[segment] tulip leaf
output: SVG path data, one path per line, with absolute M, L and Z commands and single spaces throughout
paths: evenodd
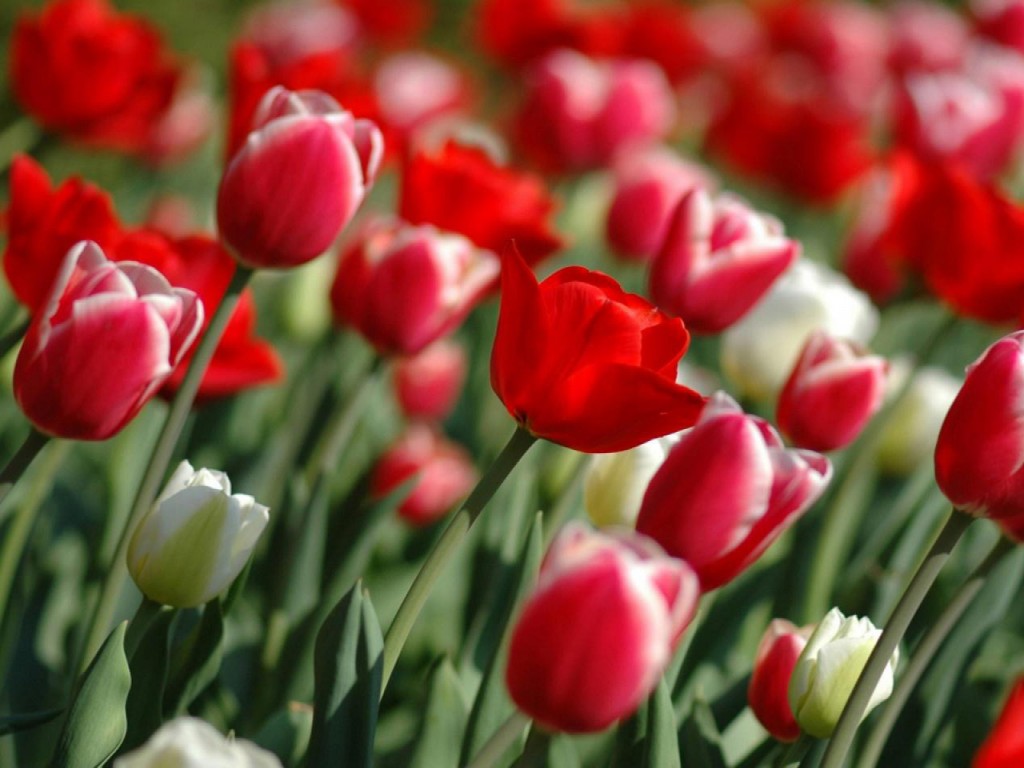
M 662 679 L 650 696 L 633 716 L 622 722 L 617 731 L 615 747 L 610 765 L 614 768 L 680 768 L 680 761 L 676 719 L 666 680 Z
M 0 737 L 10 734 L 28 730 L 51 721 L 57 717 L 63 712 L 63 708 L 55 708 L 11 715 L 0 717 Z
M 224 623 L 220 599 L 215 599 L 204 607 L 202 617 L 176 654 L 171 666 L 173 673 L 168 683 L 164 698 L 164 712 L 169 715 L 181 714 L 203 690 L 216 678 L 220 668 L 223 653 L 222 644 L 224 633 Z
M 308 748 L 312 726 L 313 710 L 307 705 L 293 702 L 271 716 L 261 727 L 252 740 L 258 745 L 276 755 L 284 765 L 297 765 Z
M 543 552 L 543 516 L 538 512 L 526 536 L 518 559 L 519 565 L 512 582 L 513 588 L 510 594 L 513 599 L 506 603 L 495 599 L 494 610 L 503 640 L 494 650 L 484 669 L 484 673 L 474 700 L 462 745 L 461 760 L 465 763 L 480 750 L 491 734 L 495 732 L 514 709 L 504 686 L 504 668 L 507 655 L 508 634 L 506 630 L 510 622 L 513 609 L 522 602 L 535 583 Z
M 410 768 L 455 768 L 459 765 L 460 747 L 468 716 L 468 707 L 460 680 L 450 661 L 445 657 L 435 664 L 430 680 L 430 692 L 425 711 L 423 725 L 410 763 Z
M 383 670 L 383 637 L 375 611 L 361 584 L 357 583 L 341 600 L 328 616 L 318 632 L 314 655 L 314 712 L 306 765 L 311 768 L 372 766 L 374 737 L 376 729 Z
M 163 722 L 163 701 L 171 655 L 171 636 L 177 611 L 164 610 L 155 617 L 143 636 L 130 662 L 132 685 L 127 704 L 128 720 L 128 730 L 120 751 L 128 751 L 142 744 Z
M 122 622 L 109 636 L 85 672 L 66 719 L 51 764 L 52 768 L 95 768 L 102 765 L 116 752 L 127 732 L 126 706 L 132 682 L 129 666 L 124 647 L 127 622 Z
M 580 768 L 581 761 L 573 740 L 565 734 L 555 734 L 547 731 L 533 723 L 530 727 L 529 733 L 521 755 L 516 759 L 513 768 Z
M 680 729 L 678 738 L 679 754 L 685 755 L 687 768 L 725 768 L 728 764 L 722 751 L 721 736 L 711 710 L 706 701 L 700 698 L 695 698 L 691 713 Z

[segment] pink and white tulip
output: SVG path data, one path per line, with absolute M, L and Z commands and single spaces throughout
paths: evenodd
M 466 375 L 468 364 L 465 348 L 455 340 L 441 339 L 431 344 L 415 355 L 399 360 L 395 366 L 394 375 L 394 388 L 399 405 L 407 418 L 440 421 L 445 419 L 451 412 L 459 398 Z
M 791 742 L 798 738 L 801 731 L 789 703 L 788 690 L 792 673 L 814 626 L 799 628 L 785 619 L 774 619 L 769 625 L 759 644 L 747 693 L 748 704 L 762 726 L 778 741 Z

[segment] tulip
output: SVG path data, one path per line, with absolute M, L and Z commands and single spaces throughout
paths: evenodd
M 961 385 L 962 381 L 942 369 L 930 366 L 919 369 L 914 375 L 900 405 L 887 420 L 880 433 L 877 457 L 880 469 L 886 474 L 898 476 L 908 475 L 925 462 L 932 460 L 940 428 Z M 907 361 L 895 361 L 890 373 L 886 396 L 890 397 L 900 390 L 910 372 Z
M 444 438 L 432 427 L 422 424 L 414 424 L 378 460 L 371 479 L 371 493 L 378 498 L 384 497 L 415 476 L 415 481 L 397 510 L 400 516 L 413 525 L 425 525 L 440 519 L 471 491 L 477 480 L 477 474 L 471 458 L 461 447 Z
M 709 591 L 730 581 L 761 556 L 768 546 L 818 498 L 831 478 L 831 465 L 827 458 L 812 451 L 785 449 L 776 431 L 764 420 L 745 414 L 729 396 L 720 392 L 711 398 L 693 429 L 682 435 L 648 485 L 635 528 L 659 543 L 671 555 L 686 560 L 699 575 L 703 591 Z
M 443 117 L 457 114 L 469 106 L 471 94 L 470 87 L 458 69 L 441 58 L 423 51 L 404 51 L 391 55 L 381 62 L 374 75 L 374 90 L 382 118 L 387 126 L 405 137 L 422 128 L 428 123 Z
M 529 596 L 511 632 L 506 677 L 509 694 L 517 706 L 544 728 L 568 732 L 591 732 L 601 730 L 633 711 L 649 695 L 665 670 L 677 641 L 692 618 L 698 598 L 696 577 L 684 562 L 665 556 L 651 540 L 632 532 L 603 533 L 590 531 L 580 523 L 570 523 L 556 536 L 542 564 L 536 588 Z
M 121 430 L 155 394 L 193 343 L 203 322 L 203 305 L 192 291 L 173 287 L 155 269 L 133 262 L 112 263 L 94 242 L 81 242 L 68 252 L 44 305 L 35 313 L 17 359 L 14 375 L 14 394 L 25 415 L 40 431 L 59 437 L 88 440 L 104 440 Z
M 859 677 L 882 632 L 867 618 L 844 616 L 837 608 L 833 608 L 818 625 L 808 640 L 792 673 L 788 690 L 790 704 L 801 729 L 812 736 L 826 739 L 831 736 Z M 900 652 L 895 649 L 865 709 L 864 715 L 891 695 Z
M 593 455 L 584 476 L 583 501 L 585 510 L 592 523 L 599 527 L 621 526 L 632 527 L 635 523 L 648 484 L 664 460 L 670 447 L 669 438 L 660 438 L 646 442 L 626 451 Z
M 855 289 L 841 276 L 822 265 L 801 259 L 793 265 L 751 311 L 721 336 L 721 367 L 741 396 L 767 401 L 775 399 L 792 370 L 807 339 L 814 330 L 823 330 L 831 335 L 866 344 L 877 329 L 878 313 L 866 295 Z
M 433 342 L 454 330 L 498 277 L 500 266 L 495 254 L 477 248 L 467 239 L 458 235 L 442 233 L 430 226 L 412 226 L 396 219 L 374 221 L 365 228 L 353 246 L 343 253 L 331 292 L 332 305 L 337 321 L 352 325 L 382 353 L 416 354 Z
M 705 401 L 697 392 L 676 383 L 677 364 L 687 348 L 689 337 L 681 320 L 667 317 L 642 298 L 626 292 L 609 276 L 577 267 L 561 269 L 540 283 L 514 248 L 502 253 L 501 307 L 491 360 L 491 385 L 513 418 L 531 434 L 582 452 L 597 453 L 621 451 L 692 425 Z
M 998 521 L 1006 533 L 1018 541 L 1024 539 L 1024 403 L 1020 394 L 1024 386 L 1024 331 L 1018 331 L 995 342 L 967 370 L 966 379 L 952 404 L 939 432 L 935 455 L 936 481 L 947 498 L 959 509 L 972 515 L 989 517 Z
M 622 153 L 615 162 L 615 192 L 608 213 L 606 229 L 608 241 L 618 255 L 631 260 L 647 260 L 657 252 L 665 238 L 673 210 L 684 194 L 695 188 L 712 188 L 713 182 L 709 173 L 699 166 L 686 161 L 665 147 L 646 147 L 634 151 Z
M 780 428 L 796 445 L 818 451 L 828 451 L 844 447 L 854 441 L 883 402 L 888 364 L 884 358 L 868 354 L 855 343 L 830 337 L 827 333 L 819 331 L 811 335 L 781 393 L 777 410 L 777 421 Z
M 1024 763 L 1024 679 L 1018 679 L 1013 687 L 991 732 L 976 754 L 972 763 L 972 768 L 1016 768 Z
M 968 50 L 971 32 L 962 16 L 949 7 L 924 0 L 902 0 L 889 10 L 889 21 L 891 32 L 889 66 L 898 73 L 929 71 L 933 72 L 954 69 L 961 65 Z
M 281 764 L 275 755 L 244 739 L 227 738 L 206 722 L 193 717 L 181 716 L 164 724 L 140 747 L 116 759 L 113 768 L 221 768 L 281 768 Z
M 792 673 L 814 627 L 799 628 L 784 619 L 774 619 L 769 625 L 759 644 L 747 693 L 749 706 L 763 727 L 778 741 L 787 742 L 795 741 L 800 736 L 800 727 L 797 723 L 788 700 L 788 690 Z
M 1024 54 L 1024 3 L 1019 0 L 971 0 L 970 9 L 975 20 L 978 31 L 989 39 Z
M 179 608 L 195 607 L 211 600 L 229 587 L 245 565 L 269 519 L 268 508 L 257 503 L 252 496 L 231 493 L 230 479 L 222 472 L 206 469 L 195 471 L 188 461 L 183 461 L 177 468 L 148 513 L 135 527 L 127 552 L 128 570 L 139 589 L 149 600 Z
M 293 267 L 316 258 L 330 246 L 354 214 L 372 184 L 383 153 L 383 139 L 373 122 L 355 119 L 326 94 L 311 91 L 295 92 L 277 87 L 266 94 L 255 115 L 253 129 L 244 145 L 233 157 L 224 174 L 218 191 L 217 214 L 221 237 L 234 251 L 239 261 L 251 267 Z
M 466 376 L 468 362 L 466 352 L 463 346 L 449 339 L 443 339 L 433 343 L 414 356 L 400 359 L 394 367 L 394 388 L 400 407 L 407 418 L 420 418 L 439 421 L 444 420 L 450 414 L 458 399 Z
M 770 217 L 758 214 L 738 199 L 723 194 L 713 202 L 703 189 L 695 188 L 684 196 L 672 215 L 667 235 L 651 264 L 649 287 L 652 298 L 664 310 L 682 317 L 690 329 L 702 333 L 718 333 L 733 324 L 748 312 L 797 258 L 800 250 L 799 244 L 783 236 L 781 223 Z

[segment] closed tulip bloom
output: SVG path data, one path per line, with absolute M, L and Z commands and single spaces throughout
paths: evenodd
M 111 263 L 95 243 L 82 241 L 68 252 L 45 303 L 35 314 L 17 359 L 14 375 L 14 395 L 26 416 L 41 432 L 70 439 L 101 440 L 112 436 L 127 424 L 164 383 L 195 340 L 203 321 L 203 305 L 192 291 L 172 287 L 158 271 L 134 262 Z
M 795 741 L 800 736 L 800 727 L 797 723 L 788 700 L 788 689 L 793 670 L 812 630 L 812 626 L 799 628 L 784 619 L 773 619 L 759 643 L 747 694 L 748 704 L 762 726 L 778 741 L 787 742 Z
M 511 634 L 506 677 L 509 693 L 516 705 L 546 729 L 569 732 L 598 732 L 634 711 L 655 687 L 671 657 L 675 645 L 692 618 L 699 594 L 696 578 L 686 563 L 666 556 L 651 540 L 632 532 L 596 533 L 577 523 L 570 523 L 554 539 L 542 565 L 536 589 L 526 602 Z
M 712 397 L 693 429 L 683 434 L 648 485 L 635 528 L 658 542 L 670 555 L 686 560 L 696 570 L 705 592 L 729 582 L 761 556 L 771 543 L 817 499 L 831 478 L 831 465 L 827 458 L 813 451 L 786 449 L 776 431 L 762 419 L 745 414 L 729 396 L 721 392 Z
M 650 295 L 662 309 L 683 318 L 689 328 L 700 333 L 718 333 L 733 324 L 748 312 L 799 256 L 800 245 L 783 236 L 781 223 L 770 217 L 757 213 L 737 198 L 722 194 L 714 201 L 702 188 L 695 188 L 684 196 L 672 215 L 666 239 L 652 261 L 649 279 Z
M 705 401 L 696 391 L 676 383 L 677 365 L 688 345 L 689 336 L 680 319 L 667 317 L 641 297 L 627 293 L 609 276 L 579 267 L 562 268 L 540 283 L 513 247 L 502 254 L 501 307 L 491 361 L 491 385 L 515 420 L 534 435 L 586 453 L 618 452 L 692 425 Z
M 206 469 L 194 470 L 189 461 L 183 461 L 177 468 L 148 513 L 135 528 L 127 552 L 128 570 L 139 589 L 149 600 L 180 608 L 198 606 L 211 600 L 229 587 L 245 565 L 269 518 L 267 507 L 257 503 L 252 496 L 231 493 L 230 479 L 222 472 Z
M 1018 540 L 1024 539 L 1024 402 L 1020 394 L 1024 386 L 1024 331 L 1019 331 L 1001 339 L 988 348 L 977 361 L 968 368 L 966 378 L 941 427 L 935 453 L 936 482 L 949 500 L 964 512 L 997 520 L 1008 534 Z
M 622 452 L 593 455 L 584 477 L 583 492 L 584 507 L 590 520 L 598 527 L 622 526 L 631 528 L 636 520 L 648 484 L 665 458 L 670 447 L 670 438 L 658 438 Z
M 817 738 L 827 738 L 831 736 L 856 683 L 883 631 L 875 627 L 869 619 L 853 616 L 847 617 L 834 607 L 817 626 L 807 642 L 793 671 L 789 687 L 789 701 L 798 723 L 803 731 Z M 864 711 L 864 716 L 891 695 L 900 652 L 895 649 Z
M 925 366 L 915 373 L 900 406 L 886 421 L 881 431 L 877 457 L 879 468 L 886 474 L 905 477 L 926 462 L 932 461 L 939 432 L 946 415 L 960 388 L 962 381 L 940 368 Z M 894 361 L 889 377 L 887 397 L 895 395 L 910 374 L 908 361 Z
M 459 398 L 466 375 L 468 362 L 465 347 L 450 339 L 442 339 L 433 343 L 415 355 L 399 360 L 394 368 L 394 389 L 400 406 L 406 417 L 441 421 L 449 415 Z
M 857 344 L 817 331 L 809 338 L 780 396 L 777 411 L 778 426 L 796 445 L 818 451 L 828 451 L 844 447 L 854 441 L 883 403 L 888 365 L 883 357 L 868 354 Z
M 114 763 L 115 768 L 281 768 L 281 763 L 275 755 L 246 740 L 226 737 L 209 724 L 196 718 L 183 716 L 165 723 L 140 747 L 116 759 Z
M 342 255 L 330 296 L 336 320 L 353 326 L 382 353 L 413 355 L 456 328 L 498 277 L 500 269 L 498 258 L 491 252 L 480 249 L 463 236 L 440 232 L 430 225 L 412 226 L 396 218 L 372 222 Z
M 327 250 L 355 213 L 374 180 L 383 152 L 383 139 L 373 122 L 355 119 L 326 94 L 314 91 L 291 92 L 278 86 L 266 94 L 257 111 L 249 138 L 228 164 L 218 191 L 217 212 L 220 234 L 241 262 L 252 267 L 292 267 L 307 262 Z
M 976 754 L 972 763 L 972 768 L 1016 768 L 1024 763 L 1024 679 L 1018 679 L 1013 687 L 994 727 Z

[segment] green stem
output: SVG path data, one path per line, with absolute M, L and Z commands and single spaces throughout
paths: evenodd
M 466 767 L 469 768 L 491 768 L 499 764 L 502 757 L 519 739 L 530 722 L 530 718 L 516 709 L 509 717 L 492 735 Z
M 146 632 L 163 608 L 162 604 L 156 602 L 144 596 L 127 628 L 124 643 L 124 649 L 127 660 L 131 662 Z
M 139 521 L 148 511 L 157 495 L 202 379 L 242 292 L 254 273 L 252 269 L 239 265 L 227 290 L 197 346 L 190 365 L 173 401 L 145 473 L 139 486 L 131 512 L 121 532 L 113 561 L 109 565 L 96 610 L 92 614 L 81 655 L 74 669 L 79 672 L 87 666 L 107 635 L 127 573 L 125 558 L 131 533 Z
M 892 695 L 884 705 L 879 718 L 866 743 L 858 764 L 862 768 L 872 768 L 876 765 L 889 736 L 913 690 L 947 637 L 983 586 L 989 573 L 1006 555 L 1015 550 L 1017 545 L 1003 536 L 964 583 L 956 595 L 918 645 L 907 668 L 903 671 Z
M 4 467 L 0 471 L 0 503 L 1 505 L 18 480 L 49 440 L 50 436 L 42 433 L 32 427 L 29 433 L 21 446 Z
M 838 768 L 842 766 L 871 697 L 883 672 L 921 604 L 953 549 L 974 518 L 954 509 L 896 606 L 855 685 L 823 757 L 822 768 Z
M 801 733 L 798 739 L 790 744 L 779 756 L 775 763 L 775 768 L 792 768 L 798 765 L 801 760 L 805 757 L 816 740 L 812 737 L 805 733 Z
M 469 496 L 460 510 L 453 515 L 449 524 L 429 553 L 401 604 L 387 632 L 384 643 L 383 660 L 382 694 L 386 687 L 405 642 L 435 583 L 482 511 L 506 477 L 537 438 L 524 429 L 517 427 L 516 431 Z

